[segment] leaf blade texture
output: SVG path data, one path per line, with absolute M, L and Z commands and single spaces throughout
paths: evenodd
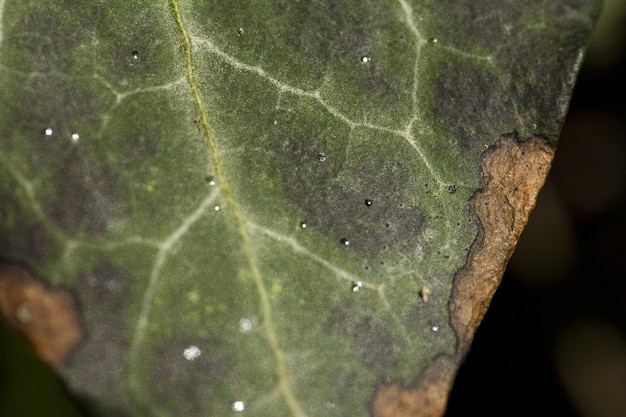
M 86 336 L 59 371 L 73 392 L 92 401 L 106 415 L 207 416 L 243 413 L 282 416 L 370 415 L 375 394 L 383 386 L 417 387 L 424 372 L 441 357 L 460 358 L 457 334 L 451 323 L 449 305 L 455 276 L 464 265 L 481 228 L 470 212 L 468 201 L 481 186 L 480 158 L 506 134 L 522 139 L 537 135 L 555 144 L 589 33 L 598 10 L 597 2 L 530 3 L 522 5 L 497 2 L 248 2 L 171 0 L 167 2 L 1 2 L 0 70 L 6 87 L 0 93 L 0 189 L 3 212 L 0 237 L 3 258 L 29 265 L 48 285 L 67 288 L 76 295 Z

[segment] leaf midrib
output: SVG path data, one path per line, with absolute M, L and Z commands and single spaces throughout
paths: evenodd
M 212 161 L 215 178 L 219 191 L 235 218 L 241 237 L 241 242 L 253 280 L 258 292 L 265 333 L 275 361 L 278 390 L 290 411 L 294 417 L 306 417 L 291 389 L 288 377 L 289 373 L 285 353 L 280 345 L 272 315 L 272 310 L 267 290 L 263 281 L 245 217 L 234 198 L 224 171 L 215 136 L 208 119 L 208 113 L 197 82 L 192 47 L 191 37 L 184 20 L 180 5 L 178 0 L 169 0 L 171 12 L 181 36 L 185 75 L 190 88 L 194 104 L 199 114 L 199 118 L 202 134 Z M 147 324 L 147 319 L 152 303 L 152 297 L 148 296 L 144 298 L 137 326 L 135 330 L 131 350 L 131 357 L 137 356 L 144 337 Z M 158 274 L 152 274 L 146 294 L 154 294 L 153 288 L 158 284 Z M 131 371 L 131 381 L 135 379 L 132 377 L 135 372 Z

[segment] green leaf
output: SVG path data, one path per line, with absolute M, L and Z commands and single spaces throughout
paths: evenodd
M 27 265 L 50 286 L 70 290 L 79 308 L 84 339 L 75 349 L 61 349 L 51 361 L 71 389 L 104 415 L 153 416 L 221 416 L 235 414 L 286 416 L 386 416 L 402 401 L 400 391 L 417 401 L 420 388 L 432 384 L 445 392 L 482 314 L 466 323 L 459 312 L 475 301 L 486 305 L 499 277 L 485 299 L 459 284 L 465 275 L 480 278 L 475 259 L 492 256 L 503 268 L 543 179 L 531 187 L 526 207 L 511 206 L 521 225 L 506 227 L 503 253 L 496 255 L 501 234 L 469 200 L 480 189 L 489 191 L 488 147 L 517 155 L 507 173 L 524 169 L 525 139 L 535 136 L 554 146 L 588 37 L 598 12 L 598 1 L 519 2 L 333 1 L 53 1 L 0 1 L 0 78 L 0 258 Z

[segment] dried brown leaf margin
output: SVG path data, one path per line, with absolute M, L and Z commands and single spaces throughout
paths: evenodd
M 6 322 L 26 339 L 41 359 L 56 369 L 60 368 L 68 358 L 73 350 L 82 340 L 83 333 L 75 303 L 72 294 L 63 289 L 50 287 L 41 282 L 25 269 L 16 265 L 0 265 L 0 315 L 4 316 Z
M 376 417 L 438 417 L 443 415 L 455 375 L 461 362 L 469 349 L 475 332 L 488 308 L 490 301 L 500 282 L 508 261 L 535 205 L 537 196 L 546 179 L 555 151 L 544 138 L 533 137 L 521 142 L 513 135 L 504 135 L 496 145 L 486 150 L 481 161 L 481 186 L 469 200 L 469 209 L 478 226 L 478 234 L 469 251 L 466 263 L 455 275 L 449 308 L 451 324 L 457 335 L 457 347 L 455 355 L 439 357 L 424 371 L 416 388 L 406 389 L 394 384 L 380 386 L 376 391 L 372 406 L 372 414 Z

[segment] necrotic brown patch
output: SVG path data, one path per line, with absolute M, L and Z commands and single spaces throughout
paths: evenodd
M 0 267 L 0 311 L 9 325 L 19 332 L 32 346 L 40 358 L 56 368 L 60 368 L 68 357 L 71 352 L 80 342 L 82 338 L 82 332 L 79 322 L 73 298 L 67 291 L 61 289 L 47 287 L 22 268 L 17 266 L 4 265 Z
M 534 137 L 521 143 L 512 136 L 503 136 L 498 145 L 486 151 L 482 158 L 482 171 L 481 186 L 469 201 L 469 208 L 479 227 L 479 232 L 469 252 L 466 264 L 455 276 L 449 307 L 451 323 L 457 333 L 458 343 L 454 357 L 440 357 L 433 361 L 420 376 L 415 387 L 406 388 L 394 383 L 380 385 L 374 393 L 372 405 L 373 417 L 438 417 L 443 415 L 454 377 L 463 358 L 469 347 L 474 334 L 501 279 L 503 272 L 524 227 L 549 170 L 554 151 L 543 138 Z
M 555 151 L 542 138 L 533 137 L 524 142 L 518 142 L 513 136 L 506 136 L 501 139 L 499 145 L 486 151 L 482 161 L 482 186 L 470 200 L 470 210 L 476 218 L 479 225 L 479 233 L 470 250 L 466 264 L 457 274 L 455 278 L 450 305 L 451 322 L 458 336 L 457 352 L 461 357 L 469 347 L 474 333 L 486 311 L 492 297 L 499 284 L 507 264 L 521 233 L 536 202 L 537 195 L 544 183 Z

